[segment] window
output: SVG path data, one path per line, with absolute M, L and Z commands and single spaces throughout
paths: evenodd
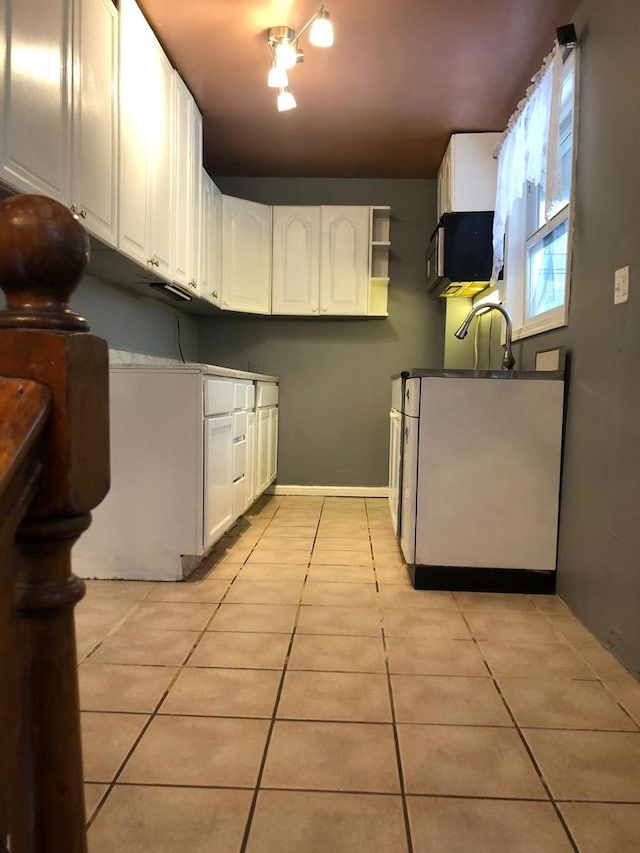
M 512 315 L 516 339 L 567 324 L 571 249 L 571 202 L 574 155 L 575 102 L 576 88 L 575 51 L 563 62 L 559 56 L 554 70 L 552 61 L 549 66 L 560 78 L 549 82 L 547 93 L 543 93 L 535 107 L 539 113 L 534 118 L 526 116 L 526 130 L 512 128 L 512 133 L 520 131 L 519 138 L 511 148 L 523 150 L 516 153 L 534 160 L 534 166 L 518 166 L 502 174 L 503 187 L 510 175 L 521 177 L 519 192 L 511 185 L 509 189 L 511 195 L 503 212 L 505 231 L 503 298 Z M 540 152 L 526 151 L 527 147 L 535 144 L 536 136 L 544 138 Z M 514 151 L 506 151 L 506 157 L 512 155 Z

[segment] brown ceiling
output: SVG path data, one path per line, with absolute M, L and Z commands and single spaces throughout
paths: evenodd
M 300 38 L 306 60 L 290 72 L 290 84 L 299 108 L 282 114 L 276 111 L 274 91 L 265 87 L 270 58 L 266 37 L 268 27 L 286 25 L 299 29 L 321 4 L 308 0 L 138 0 L 171 59 L 191 89 L 204 116 L 204 164 L 212 175 L 359 177 L 434 177 L 450 133 L 460 131 L 500 130 L 523 95 L 531 77 L 552 45 L 556 27 L 570 21 L 580 0 L 329 0 L 325 3 L 335 27 L 335 46 L 325 50 L 310 46 L 306 34 Z

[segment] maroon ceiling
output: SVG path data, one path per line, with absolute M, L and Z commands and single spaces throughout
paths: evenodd
M 286 25 L 299 29 L 321 4 L 310 0 L 138 0 L 160 40 L 195 97 L 204 117 L 204 163 L 212 175 L 351 177 L 434 177 L 450 133 L 461 131 L 502 130 L 533 75 L 552 46 L 557 26 L 570 22 L 580 0 L 329 0 L 325 3 L 335 27 L 335 46 L 323 50 L 310 46 L 306 34 L 300 39 L 306 59 L 290 73 L 290 84 L 299 108 L 282 114 L 276 111 L 274 91 L 265 87 L 270 58 L 266 37 L 268 27 Z

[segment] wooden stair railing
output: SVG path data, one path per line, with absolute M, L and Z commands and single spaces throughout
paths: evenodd
M 71 547 L 90 523 L 90 512 L 105 496 L 109 487 L 108 390 L 108 355 L 106 342 L 87 333 L 87 323 L 69 309 L 68 302 L 83 273 L 88 256 L 88 239 L 80 223 L 64 206 L 46 197 L 23 195 L 0 203 L 0 286 L 6 294 L 6 309 L 0 312 L 0 450 L 0 676 L 0 749 L 0 851 L 4 835 L 11 853 L 87 853 L 86 840 L 75 635 L 73 608 L 84 594 L 84 583 L 71 573 Z

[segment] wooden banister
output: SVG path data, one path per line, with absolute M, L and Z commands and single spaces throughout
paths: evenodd
M 4 805 L 0 801 L 0 835 L 9 835 L 10 853 L 87 853 L 73 608 L 84 594 L 84 583 L 71 574 L 71 547 L 90 522 L 90 512 L 106 495 L 109 485 L 108 404 L 108 356 L 106 342 L 88 334 L 88 324 L 69 309 L 68 302 L 83 273 L 88 256 L 88 238 L 78 221 L 63 205 L 45 197 L 24 195 L 0 203 L 0 284 L 6 295 L 6 310 L 0 312 L 0 411 L 8 458 L 0 457 L 0 551 L 3 635 L 15 691 L 2 694 L 2 718 L 16 734 L 6 746 L 9 775 Z

